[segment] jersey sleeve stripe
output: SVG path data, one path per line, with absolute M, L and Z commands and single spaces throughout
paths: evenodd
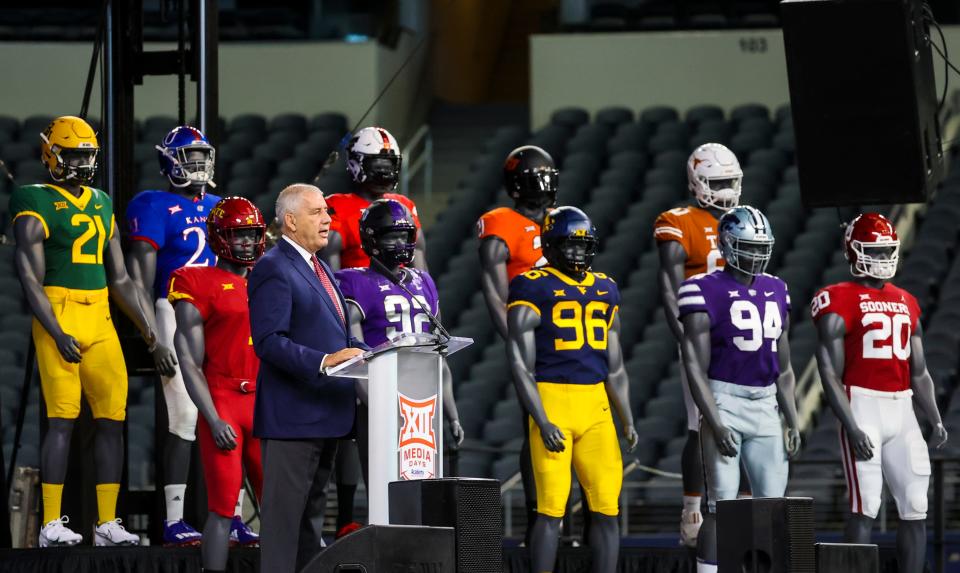
M 613 328 L 613 324 L 616 318 L 617 314 L 619 310 L 619 305 L 615 305 L 612 309 L 609 320 L 607 326 L 608 331 Z
M 116 224 L 115 217 L 111 216 L 111 226 L 110 233 L 108 239 L 108 240 L 112 240 L 115 234 Z
M 697 305 L 704 305 L 706 304 L 705 300 L 703 296 L 689 296 L 678 299 L 678 306 Z
M 136 235 L 131 235 L 129 238 L 130 240 L 147 242 L 149 244 L 156 250 L 159 251 L 159 247 L 155 241 L 149 237 Z M 111 237 L 112 239 L 112 234 Z
M 41 222 L 44 232 L 45 239 L 50 237 L 49 228 L 44 218 L 40 213 L 33 211 L 21 211 L 14 217 L 13 221 L 22 216 L 31 216 L 37 218 Z
M 693 284 L 688 284 L 680 287 L 677 293 L 681 295 L 693 292 L 697 293 L 701 292 L 699 285 Z
M 674 227 L 657 227 L 654 232 L 655 235 L 659 235 L 663 234 L 676 236 L 682 238 L 683 234 L 681 230 Z
M 361 318 L 361 322 L 366 320 L 365 312 L 361 306 L 356 300 L 349 298 L 345 297 L 345 301 L 350 304 L 360 312 Z
M 168 299 L 171 303 L 176 302 L 182 300 L 193 300 L 193 297 L 189 294 L 171 290 L 168 293 Z
M 507 307 L 508 310 L 517 306 L 526 306 L 530 308 L 535 311 L 537 315 L 541 315 L 540 309 L 534 304 L 527 301 L 519 300 L 515 300 L 517 301 L 510 302 Z

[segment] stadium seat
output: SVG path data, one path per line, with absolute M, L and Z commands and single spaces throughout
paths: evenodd
M 656 125 L 668 121 L 678 121 L 680 117 L 678 112 L 675 108 L 667 106 L 653 106 L 644 109 L 640 114 L 639 121 L 643 123 Z
M 322 113 L 313 116 L 310 121 L 310 131 L 328 130 L 338 134 L 342 137 L 347 133 L 349 128 L 347 124 L 347 119 L 343 114 L 337 113 Z
M 634 114 L 632 110 L 628 108 L 620 106 L 602 108 L 595 113 L 595 122 L 604 125 L 614 128 L 627 123 L 632 122 L 634 118 Z
M 574 131 L 581 126 L 589 124 L 590 118 L 589 112 L 582 108 L 576 107 L 569 107 L 556 110 L 551 115 L 550 120 L 552 124 L 564 127 Z
M 707 120 L 718 120 L 722 122 L 724 118 L 724 114 L 723 109 L 719 106 L 711 104 L 706 104 L 695 106 L 688 109 L 684 119 L 695 129 L 701 126 Z

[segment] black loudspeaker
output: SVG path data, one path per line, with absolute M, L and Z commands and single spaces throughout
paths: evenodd
M 877 545 L 867 544 L 839 544 L 817 543 L 815 547 L 816 553 L 816 566 L 817 573 L 879 573 L 879 554 Z
M 809 207 L 924 202 L 942 177 L 942 156 L 929 28 L 923 19 L 920 0 L 783 0 L 781 10 L 802 201 Z
M 456 573 L 453 529 L 440 527 L 389 526 L 371 525 L 360 529 L 336 541 L 308 563 L 301 573 L 386 573 L 407 572 L 430 573 Z
M 717 507 L 718 573 L 815 573 L 815 564 L 813 516 L 813 498 L 754 498 L 750 499 L 719 501 Z
M 400 481 L 389 483 L 389 516 L 391 524 L 402 524 L 453 527 L 455 531 L 457 573 L 500 573 L 503 569 L 502 544 L 503 533 L 502 510 L 499 481 L 490 479 L 443 478 L 439 479 Z

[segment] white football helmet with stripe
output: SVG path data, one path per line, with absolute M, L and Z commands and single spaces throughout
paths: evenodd
M 391 192 L 397 187 L 402 163 L 402 155 L 397 141 L 386 129 L 379 127 L 367 127 L 358 131 L 350 140 L 347 146 L 347 169 L 354 183 L 368 188 L 378 194 Z
M 743 173 L 738 160 L 734 153 L 722 144 L 714 143 L 706 143 L 695 149 L 688 159 L 687 168 L 689 190 L 695 197 L 700 207 L 727 210 L 736 207 L 739 203 Z

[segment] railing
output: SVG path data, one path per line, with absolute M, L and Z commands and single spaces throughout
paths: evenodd
M 432 135 L 428 125 L 424 124 L 412 136 L 406 146 L 406 158 L 407 164 L 401 169 L 400 193 L 408 197 L 411 192 L 411 183 L 422 169 L 423 173 L 423 187 L 424 197 L 428 203 L 432 200 L 433 170 L 433 144 Z M 414 153 L 419 150 L 419 155 Z

